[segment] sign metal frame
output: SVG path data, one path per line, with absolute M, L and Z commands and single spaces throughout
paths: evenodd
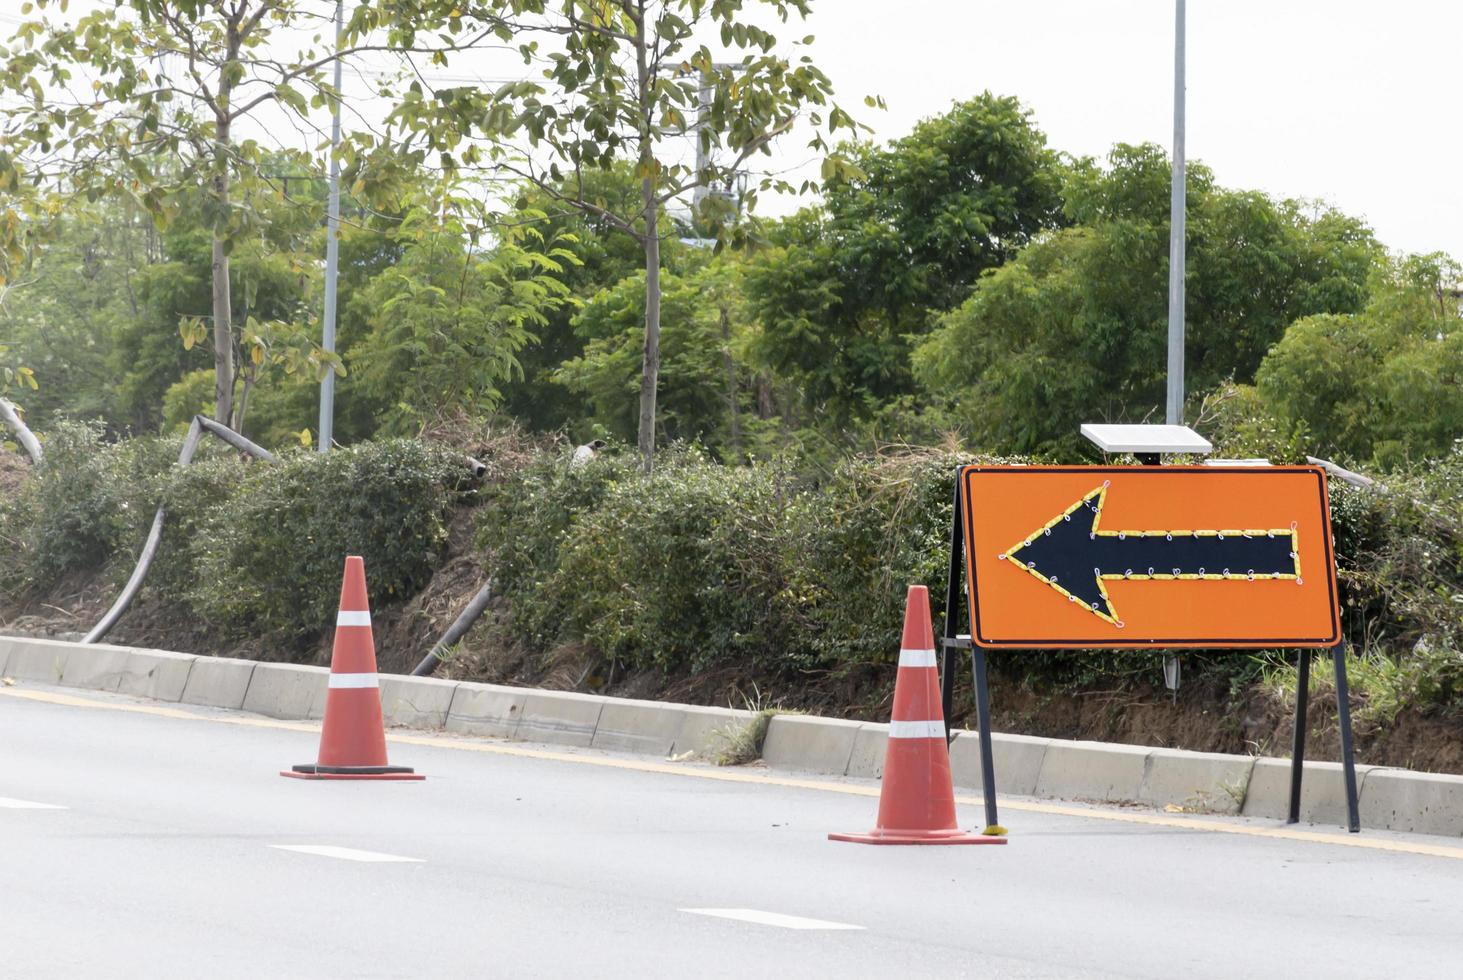
M 987 648 L 1007 650 L 1055 649 L 1143 649 L 1162 652 L 1179 647 L 1210 649 L 1294 648 L 1298 650 L 1298 680 L 1288 823 L 1298 823 L 1305 748 L 1309 671 L 1314 650 L 1330 648 L 1333 656 L 1344 780 L 1348 806 L 1348 831 L 1360 831 L 1344 640 L 1340 631 L 1329 509 L 1324 471 L 1316 467 L 1286 468 L 1316 472 L 1324 530 L 1323 559 L 1335 627 L 1331 636 L 1288 637 L 1227 643 L 1199 638 L 1176 642 L 1106 642 L 1081 639 L 1064 644 L 1033 642 L 990 643 L 980 638 L 969 520 L 975 501 L 968 498 L 967 472 L 1008 468 L 963 466 L 955 472 L 946 599 L 940 664 L 944 718 L 952 717 L 955 674 L 951 651 L 970 650 L 982 775 L 982 794 L 988 826 L 998 826 L 988 687 Z M 1023 472 L 1089 472 L 1095 475 L 1104 470 L 1137 470 L 1152 472 L 1146 467 L 1019 467 Z M 1181 471 L 1199 474 L 1224 472 L 1226 468 L 1207 467 Z M 969 588 L 962 588 L 962 575 Z

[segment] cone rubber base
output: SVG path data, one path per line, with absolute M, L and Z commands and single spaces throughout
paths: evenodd
M 290 771 L 281 771 L 280 775 L 291 778 L 331 780 L 385 780 L 408 781 L 425 780 L 423 775 L 415 774 L 413 769 L 406 767 L 390 766 L 344 767 L 322 766 L 314 764 L 292 766 Z
M 881 845 L 1005 845 L 1008 841 L 1007 837 L 977 834 L 958 831 L 917 831 L 901 833 L 875 830 L 867 833 L 857 834 L 829 833 L 828 840 Z

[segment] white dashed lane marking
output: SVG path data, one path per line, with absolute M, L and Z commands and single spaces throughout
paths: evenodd
M 3 797 L 0 797 L 0 809 L 30 809 L 61 810 L 68 809 L 66 806 Z
M 678 910 L 686 913 L 730 919 L 783 928 L 801 930 L 863 930 L 863 926 L 788 915 L 760 910 L 741 908 L 688 908 Z
M 420 859 L 364 850 L 327 845 L 267 845 L 276 849 L 358 862 L 377 863 L 424 863 Z

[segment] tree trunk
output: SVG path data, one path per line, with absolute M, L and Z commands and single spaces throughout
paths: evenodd
M 224 240 L 215 232 L 212 244 L 212 314 L 214 323 L 215 397 L 214 418 L 226 425 L 232 425 L 233 361 L 231 318 L 230 262 L 224 248 Z M 227 194 L 227 178 L 214 180 L 216 188 L 221 185 Z
M 642 457 L 644 470 L 648 473 L 652 471 L 655 445 L 656 402 L 660 361 L 660 313 L 661 309 L 660 248 L 658 236 L 657 208 L 652 180 L 648 176 L 641 182 L 647 220 L 644 241 L 646 278 L 645 327 L 638 436 L 638 448 Z
M 651 133 L 654 104 L 652 96 L 647 37 L 651 29 L 646 23 L 646 0 L 637 0 L 638 16 L 634 14 L 639 110 L 639 160 L 642 176 L 642 194 L 644 223 L 643 240 L 646 274 L 645 326 L 638 434 L 638 446 L 646 474 L 652 472 L 655 444 L 656 403 L 660 360 L 660 311 L 661 307 L 660 252 L 658 233 L 658 211 L 655 182 L 656 175 Z
M 729 311 L 726 305 L 722 304 L 719 309 L 724 365 L 727 381 L 727 393 L 730 429 L 729 434 L 730 457 L 740 461 L 741 443 L 739 408 L 739 397 L 736 366 L 731 347 L 731 336 Z
M 233 426 L 232 412 L 234 381 L 230 261 L 226 245 L 227 228 L 212 228 L 212 307 L 215 374 L 215 420 L 227 426 Z M 242 40 L 238 32 L 244 8 L 238 7 L 228 21 L 226 55 L 216 95 L 213 188 L 219 214 L 227 221 L 230 193 L 231 122 L 230 105 L 232 84 L 227 67 L 237 60 Z

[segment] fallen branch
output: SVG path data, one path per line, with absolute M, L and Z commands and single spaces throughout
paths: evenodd
M 1328 460 L 1307 455 L 1306 459 L 1309 464 L 1322 467 L 1330 475 L 1351 485 L 1359 487 L 1372 487 L 1377 486 L 1376 481 L 1364 475 L 1344 468 Z

